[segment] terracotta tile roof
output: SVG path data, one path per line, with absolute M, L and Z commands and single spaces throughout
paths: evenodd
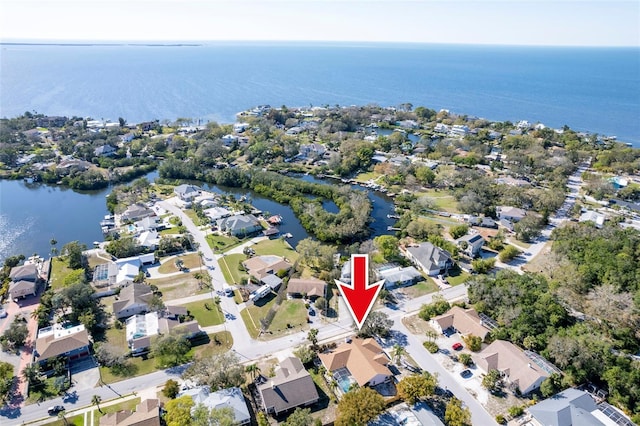
M 318 355 L 327 370 L 332 372 L 340 368 L 346 367 L 359 385 L 363 386 L 367 384 L 378 375 L 392 376 L 391 372 L 386 366 L 390 361 L 382 349 L 373 338 L 363 339 L 355 338 L 349 343 L 344 343 L 332 352 Z

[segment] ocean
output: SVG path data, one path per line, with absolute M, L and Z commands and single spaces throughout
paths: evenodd
M 377 104 L 383 106 L 393 106 L 405 103 L 496 120 L 541 122 L 552 127 L 568 125 L 573 129 L 612 136 L 640 148 L 640 48 L 571 48 L 400 44 L 280 43 L 205 43 L 192 46 L 107 45 L 0 45 L 0 116 L 11 117 L 29 111 L 53 115 L 77 116 L 116 120 L 121 116 L 131 123 L 155 119 L 172 121 L 180 117 L 231 123 L 237 112 L 262 104 L 295 106 L 350 105 Z

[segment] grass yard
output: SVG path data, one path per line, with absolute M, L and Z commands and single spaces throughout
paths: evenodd
M 56 378 L 61 376 L 53 376 L 46 379 L 43 384 L 37 387 L 30 386 L 29 391 L 28 400 L 27 398 L 28 403 L 34 403 L 44 401 L 58 396 L 59 395 L 54 385 Z
M 197 216 L 196 212 L 192 209 L 183 209 L 184 213 L 189 217 L 196 226 L 201 226 L 210 225 L 210 223 L 209 219 L 201 219 L 201 218 Z
M 158 270 L 159 273 L 164 274 L 179 272 L 178 268 L 175 266 L 175 262 L 178 258 L 182 259 L 183 263 L 183 268 L 190 269 L 196 269 L 201 267 L 202 263 L 200 257 L 197 253 L 189 253 L 184 255 L 172 256 L 168 257 L 161 260 L 161 265 Z
M 197 301 L 199 302 L 194 302 L 183 305 L 198 322 L 201 327 L 205 327 L 222 324 L 224 321 L 224 317 L 218 305 L 214 304 L 213 301 Z M 207 310 L 206 305 L 211 308 Z
M 457 226 L 463 223 L 454 219 L 446 217 L 433 215 L 425 215 L 421 216 L 418 220 L 432 223 L 446 227 Z
M 110 368 L 101 366 L 99 367 L 101 376 L 103 381 L 108 384 L 151 373 L 157 371 L 156 361 L 152 358 L 143 359 L 143 357 L 133 357 L 128 359 L 128 366 L 122 370 L 114 371 Z
M 64 419 L 58 419 L 48 423 L 43 424 L 49 426 L 84 426 L 84 414 L 79 414 L 81 415 L 76 415 L 72 417 L 66 416 L 66 423 Z
M 210 234 L 205 237 L 211 249 L 215 252 L 221 253 L 243 242 L 243 240 L 237 239 L 239 238 L 215 234 Z
M 242 261 L 246 260 L 246 255 L 237 253 L 239 254 L 232 254 L 222 257 L 219 263 L 221 269 L 226 281 L 231 284 L 234 283 L 240 283 L 247 280 L 248 276 L 244 271 L 240 271 L 238 268 Z
M 256 253 L 256 255 L 275 255 L 283 257 L 288 259 L 292 263 L 298 259 L 299 255 L 284 239 L 277 238 L 279 239 L 268 240 L 264 240 L 252 246 Z
M 462 270 L 458 267 L 449 270 L 447 277 L 447 280 L 451 286 L 456 286 L 461 284 L 467 281 L 472 275 Z
M 69 268 L 66 260 L 62 260 L 59 256 L 52 259 L 51 270 L 50 284 L 52 289 L 56 290 L 60 289 L 64 287 L 64 279 L 75 270 Z
M 372 172 L 366 172 L 360 174 L 355 177 L 355 181 L 356 180 L 360 182 L 366 182 L 372 179 L 376 179 L 380 176 L 378 173 Z
M 421 191 L 415 195 L 419 197 L 424 196 L 428 197 L 433 204 L 435 210 L 451 212 L 452 213 L 458 213 L 457 201 L 454 196 L 450 193 L 446 191 L 437 191 L 434 189 L 429 189 L 431 190 Z
M 276 314 L 269 328 L 273 333 L 280 333 L 292 328 L 304 327 L 307 323 L 307 310 L 302 300 L 292 299 L 294 300 L 285 300 L 277 310 Z
M 201 345 L 193 347 L 190 353 L 196 358 L 205 358 L 213 356 L 213 355 L 229 351 L 233 345 L 233 338 L 230 332 L 226 331 L 221 331 L 223 332 L 213 333 L 208 335 L 209 343 L 205 345 Z
M 151 285 L 151 284 L 156 285 L 163 295 L 163 300 L 168 301 L 179 298 L 190 296 L 197 294 L 208 292 L 209 291 L 206 287 L 200 288 L 198 281 L 193 277 L 193 273 L 184 273 L 184 274 L 157 279 L 147 279 L 146 282 Z
M 176 235 L 180 234 L 180 229 L 177 227 L 171 227 L 160 231 L 159 234 L 162 235 Z
M 275 305 L 276 296 L 272 294 L 261 299 L 258 303 L 263 302 L 259 305 L 251 304 L 247 306 L 247 308 L 241 311 L 241 315 L 250 334 L 253 338 L 257 338 L 261 328 L 260 319 L 264 318 L 272 306 Z
M 414 298 L 438 291 L 440 289 L 431 278 L 427 278 L 425 281 L 421 281 L 414 285 L 402 288 L 397 290 L 399 292 L 405 295 L 410 298 Z

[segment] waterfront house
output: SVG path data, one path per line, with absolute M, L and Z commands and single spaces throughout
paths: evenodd
M 113 302 L 113 314 L 118 319 L 126 318 L 130 316 L 139 314 L 147 311 L 149 307 L 149 304 L 154 294 L 148 285 L 139 283 L 133 283 L 126 286 L 121 290 L 117 300 Z
M 233 127 L 233 131 L 236 133 L 242 133 L 251 125 L 248 123 L 244 122 L 240 122 L 238 123 L 234 123 Z
M 193 200 L 197 196 L 201 194 L 201 188 L 194 185 L 187 184 L 183 184 L 174 188 L 174 192 L 182 201 L 189 202 Z
M 299 407 L 310 406 L 319 400 L 319 396 L 314 382 L 309 373 L 304 367 L 299 359 L 294 357 L 286 357 L 279 365 L 274 377 L 266 379 L 266 382 L 257 386 L 262 404 L 262 408 L 267 414 L 279 415 Z
M 21 266 L 17 266 L 12 268 L 9 276 L 11 280 L 9 287 L 9 297 L 12 299 L 23 298 L 29 296 L 35 295 L 37 291 L 37 285 L 38 275 L 37 266 L 32 263 L 28 263 Z
M 262 255 L 253 257 L 242 262 L 243 266 L 251 276 L 261 281 L 266 276 L 276 274 L 278 271 L 283 270 L 288 271 L 292 266 L 291 264 L 279 256 L 271 255 Z
M 202 211 L 210 220 L 213 223 L 221 219 L 226 218 L 232 215 L 231 211 L 223 207 L 214 206 Z
M 513 222 L 517 222 L 526 216 L 527 212 L 520 208 L 508 206 L 498 206 L 496 207 L 498 218 L 501 220 L 505 220 Z
M 252 215 L 241 214 L 224 218 L 217 220 L 216 224 L 219 230 L 224 233 L 239 237 L 245 237 L 256 233 L 262 231 L 263 228 L 260 224 L 256 217 Z
M 451 255 L 446 251 L 436 246 L 429 242 L 425 242 L 415 246 L 407 247 L 405 251 L 408 258 L 427 274 L 430 276 L 434 276 L 446 272 L 449 268 L 453 266 L 453 261 Z
M 464 253 L 473 258 L 479 254 L 485 242 L 484 238 L 479 234 L 468 234 L 461 237 L 456 240 L 456 244 L 462 249 Z
M 156 250 L 160 239 L 158 232 L 154 230 L 145 231 L 140 234 L 136 239 L 139 245 L 145 247 L 150 250 Z
M 203 404 L 209 412 L 215 409 L 230 408 L 234 416 L 234 425 L 245 425 L 250 423 L 251 417 L 246 401 L 240 388 L 236 387 L 222 389 L 215 392 L 210 392 L 209 386 L 199 386 L 187 389 L 179 393 L 177 397 L 188 396 L 193 399 L 194 405 L 191 409 L 193 413 L 199 404 Z
M 322 353 L 318 355 L 325 369 L 332 374 L 342 391 L 346 393 L 349 389 L 352 383 L 356 383 L 360 386 L 374 386 L 391 380 L 393 375 L 387 366 L 390 362 L 389 358 L 375 340 L 371 338 L 364 339 L 354 338 L 346 341 L 330 352 Z
M 221 137 L 221 140 L 224 146 L 229 147 L 233 145 L 234 143 L 238 141 L 238 137 L 234 135 L 230 134 L 228 134 Z
M 312 143 L 310 144 L 301 144 L 299 150 L 299 155 L 304 158 L 315 157 L 322 157 L 326 151 L 326 147 L 324 145 L 316 143 Z
M 35 346 L 34 360 L 39 363 L 45 363 L 48 359 L 60 356 L 66 357 L 69 362 L 79 359 L 85 356 L 89 355 L 89 335 L 83 324 L 72 327 L 68 327 L 57 323 L 52 326 L 38 330 L 38 333 Z
M 136 227 L 136 232 L 155 231 L 159 229 L 164 227 L 164 225 L 160 224 L 157 216 L 150 216 L 134 223 L 135 229 Z
M 507 341 L 500 340 L 496 340 L 480 352 L 471 356 L 473 360 L 480 370 L 484 372 L 485 374 L 492 370 L 496 370 L 500 372 L 506 381 L 525 395 L 539 388 L 540 384 L 550 375 L 522 351 L 518 347 Z
M 100 426 L 160 426 L 160 404 L 158 399 L 146 399 L 137 404 L 135 411 L 127 410 L 122 410 L 115 412 L 105 414 L 99 421 Z
M 135 134 L 131 132 L 130 132 L 123 135 L 121 135 L 120 138 L 121 142 L 124 143 L 129 143 L 135 138 Z
M 154 216 L 155 212 L 141 204 L 136 203 L 127 207 L 127 208 L 123 213 L 119 215 L 119 219 L 120 223 L 131 221 L 139 221 L 147 217 Z
M 474 308 L 464 309 L 458 306 L 454 306 L 448 311 L 441 315 L 431 318 L 430 325 L 437 331 L 441 333 L 448 329 L 453 328 L 462 335 L 473 335 L 479 337 L 483 340 L 486 338 L 490 331 L 478 314 Z
M 288 283 L 287 288 L 287 294 L 296 297 L 301 297 L 304 295 L 311 299 L 315 299 L 319 297 L 325 297 L 327 284 L 323 281 L 315 278 L 306 279 L 296 278 L 291 278 Z

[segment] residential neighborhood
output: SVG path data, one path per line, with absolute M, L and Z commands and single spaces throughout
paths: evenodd
M 142 179 L 110 188 L 106 200 L 107 215 L 95 225 L 104 238 L 94 243 L 51 241 L 50 254 L 10 256 L 2 269 L 5 292 L 0 318 L 3 351 L 0 360 L 7 372 L 0 423 L 120 425 L 171 424 L 181 418 L 227 419 L 232 424 L 288 424 L 290 418 L 302 418 L 302 424 L 532 424 L 634 424 L 634 402 L 624 398 L 634 380 L 612 380 L 615 373 L 634 378 L 637 362 L 634 303 L 637 219 L 631 203 L 617 197 L 635 178 L 611 178 L 586 151 L 570 156 L 565 149 L 567 134 L 537 126 L 495 125 L 442 111 L 376 108 L 273 108 L 265 104 L 238 115 L 241 122 L 214 129 L 148 122 L 133 126 L 105 126 L 87 121 L 86 127 L 119 139 L 75 149 L 104 166 L 120 160 L 122 149 L 153 140 L 166 145 L 156 181 Z M 335 281 L 354 286 L 352 255 L 368 256 L 367 284 L 383 286 L 360 328 Z M 347 119 L 365 120 L 343 140 L 327 126 L 328 119 Z M 275 158 L 258 136 L 267 123 L 278 136 Z M 211 147 L 214 138 L 216 155 L 205 159 L 182 143 Z M 606 182 L 619 188 L 608 201 L 593 198 Z M 546 137 L 550 163 L 532 147 Z M 625 315 L 613 315 L 597 304 L 600 299 L 618 307 Z M 530 160 L 519 159 L 518 143 L 529 146 Z M 526 161 L 540 161 L 540 174 L 527 169 Z M 27 136 L 53 144 L 43 132 Z M 593 141 L 604 150 L 612 144 L 602 139 Z M 257 203 L 267 198 L 270 210 Z

